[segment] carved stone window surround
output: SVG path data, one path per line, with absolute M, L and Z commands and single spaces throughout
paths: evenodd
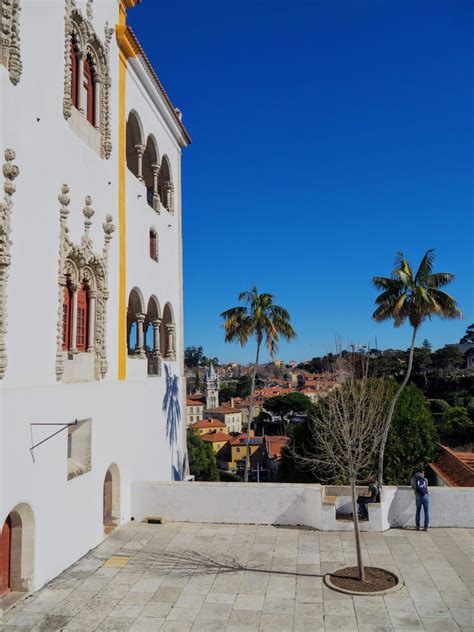
M 16 189 L 14 181 L 19 174 L 19 167 L 12 162 L 16 156 L 14 150 L 10 149 L 6 149 L 4 154 L 5 160 L 3 166 L 4 186 L 3 184 L 4 196 L 0 203 L 0 380 L 4 377 L 7 364 L 6 339 L 7 325 L 7 287 L 9 267 L 11 260 L 10 251 L 12 243 L 10 239 L 11 227 L 11 215 L 13 204 L 12 198 Z
M 108 369 L 106 353 L 106 305 L 109 294 L 107 285 L 108 277 L 108 249 L 115 228 L 111 216 L 107 215 L 103 225 L 104 235 L 104 245 L 101 253 L 97 254 L 93 249 L 93 243 L 89 233 L 91 219 L 94 214 L 91 197 L 86 196 L 83 212 L 84 218 L 84 229 L 80 245 L 73 243 L 70 238 L 67 220 L 70 210 L 69 186 L 65 184 L 58 198 L 60 203 L 60 241 L 59 248 L 58 297 L 57 345 L 56 358 L 56 380 L 79 381 L 104 378 Z M 82 282 L 86 283 L 94 302 L 92 318 L 93 325 L 89 324 L 93 329 L 89 329 L 89 338 L 87 352 L 74 354 L 74 343 L 71 351 L 64 351 L 62 347 L 63 341 L 63 312 L 64 288 L 68 282 L 74 287 L 78 287 Z M 74 366 L 69 366 L 65 373 L 66 361 L 72 361 L 77 365 L 78 371 L 74 372 Z M 73 318 L 73 333 L 75 330 L 75 323 Z
M 1 36 L 0 63 L 6 67 L 8 71 L 10 80 L 14 85 L 18 84 L 22 71 L 22 64 L 20 50 L 19 16 L 21 9 L 20 4 L 20 0 L 2 0 L 0 4 L 1 10 L 0 18 L 1 20 Z
M 111 133 L 110 93 L 111 84 L 110 63 L 110 43 L 114 30 L 106 23 L 104 27 L 104 44 L 97 36 L 93 26 L 92 1 L 88 0 L 85 18 L 76 5 L 75 0 L 65 0 L 65 30 L 64 61 L 65 65 L 64 80 L 63 114 L 66 120 L 70 119 L 74 110 L 85 119 L 85 126 L 81 126 L 77 120 L 70 125 L 78 135 L 82 137 L 86 136 L 86 142 L 95 149 L 97 141 L 92 142 L 94 126 L 89 123 L 84 112 L 84 98 L 79 98 L 79 109 L 73 108 L 71 96 L 71 62 L 70 51 L 71 41 L 73 36 L 82 58 L 89 54 L 93 60 L 94 78 L 96 89 L 96 105 L 95 124 L 99 134 L 99 156 L 108 159 L 112 152 Z M 79 90 L 83 92 L 82 63 L 79 75 Z

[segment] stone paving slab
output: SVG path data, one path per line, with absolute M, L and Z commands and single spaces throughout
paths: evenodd
M 406 584 L 399 591 L 385 596 L 355 597 L 331 591 L 323 583 L 323 575 L 343 566 L 355 564 L 354 540 L 351 532 L 331 533 L 288 527 L 245 525 L 210 525 L 179 523 L 156 525 L 131 523 L 116 530 L 98 547 L 39 591 L 23 600 L 7 612 L 0 624 L 0 632 L 47 632 L 75 630 L 81 632 L 276 632 L 356 632 L 474 632 L 474 529 L 433 529 L 427 533 L 410 530 L 392 530 L 383 534 L 362 533 L 363 556 L 367 565 L 380 565 L 401 575 Z

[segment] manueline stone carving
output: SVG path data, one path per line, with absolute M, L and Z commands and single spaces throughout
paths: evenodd
M 68 185 L 64 184 L 58 197 L 60 204 L 60 224 L 58 312 L 57 330 L 56 377 L 59 382 L 64 372 L 63 331 L 63 313 L 64 289 L 68 283 L 73 289 L 77 289 L 84 281 L 87 285 L 89 290 L 89 297 L 95 301 L 95 325 L 93 335 L 93 340 L 89 340 L 88 351 L 95 353 L 94 370 L 94 379 L 104 379 L 108 368 L 106 350 L 106 307 L 109 294 L 108 289 L 108 254 L 109 246 L 115 227 L 112 221 L 112 216 L 108 214 L 103 225 L 104 237 L 104 245 L 101 254 L 94 253 L 93 242 L 90 236 L 90 229 L 95 212 L 92 206 L 92 200 L 90 196 L 86 196 L 83 210 L 84 220 L 84 231 L 81 237 L 80 245 L 73 243 L 69 236 L 69 231 L 67 223 L 70 202 Z
M 20 0 L 2 0 L 0 4 L 1 10 L 1 52 L 0 61 L 7 67 L 11 82 L 15 85 L 19 82 L 22 71 L 22 64 L 20 52 L 20 41 L 19 26 Z
M 10 249 L 12 243 L 10 239 L 11 225 L 11 213 L 13 205 L 12 197 L 16 189 L 14 181 L 19 174 L 19 167 L 12 162 L 15 158 L 15 152 L 11 149 L 7 149 L 4 154 L 5 162 L 3 165 L 4 187 L 4 196 L 0 203 L 0 379 L 4 377 L 7 364 L 6 342 L 7 322 L 7 310 L 6 306 L 8 273 L 11 260 Z
M 65 30 L 64 53 L 64 81 L 63 114 L 66 120 L 70 118 L 72 112 L 71 85 L 71 58 L 70 51 L 71 43 L 73 36 L 79 55 L 84 56 L 90 54 L 94 64 L 93 68 L 95 80 L 100 87 L 100 105 L 99 120 L 97 124 L 101 139 L 101 156 L 109 159 L 112 150 L 111 135 L 111 123 L 110 98 L 111 84 L 110 61 L 110 44 L 114 29 L 106 22 L 104 28 L 104 43 L 100 40 L 95 31 L 92 23 L 93 17 L 92 0 L 88 0 L 86 8 L 86 18 L 76 6 L 75 0 L 65 0 Z

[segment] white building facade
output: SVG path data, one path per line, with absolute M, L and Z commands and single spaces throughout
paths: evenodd
M 13 0 L 2 3 L 4 42 L 0 58 L 3 184 L 0 221 L 0 594 L 37 589 L 99 543 L 108 529 L 130 519 L 130 487 L 132 480 L 180 480 L 186 468 L 182 290 L 181 191 L 181 152 L 190 142 L 179 111 L 174 108 L 126 20 L 126 11 L 133 8 L 137 0 L 58 0 L 54 2 Z

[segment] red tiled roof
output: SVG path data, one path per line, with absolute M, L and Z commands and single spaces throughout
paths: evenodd
M 430 467 L 450 486 L 457 487 L 469 487 L 474 486 L 474 454 L 466 452 L 458 452 L 447 447 L 441 445 L 441 453 L 436 463 L 430 463 Z
M 274 458 L 278 460 L 281 456 L 281 451 L 288 442 L 290 437 L 284 436 L 274 436 L 266 435 L 265 439 L 267 447 L 267 451 L 270 458 Z
M 242 412 L 238 409 L 228 406 L 222 405 L 220 406 L 215 408 L 209 409 L 205 412 L 212 413 L 217 413 L 226 414 L 238 413 Z
M 205 441 L 212 442 L 232 441 L 233 437 L 232 437 L 226 433 L 220 432 L 216 432 L 214 433 L 209 433 L 201 436 L 200 438 Z
M 192 426 L 194 429 L 211 428 L 221 428 L 226 427 L 225 423 L 220 420 L 216 419 L 204 419 L 193 423 Z
M 248 433 L 243 433 L 237 437 L 233 438 L 232 445 L 239 445 L 246 444 L 247 434 Z M 256 444 L 259 445 L 263 445 L 264 439 L 264 438 L 260 436 L 256 437 L 254 436 L 250 436 L 250 443 L 254 445 Z
M 194 399 L 190 398 L 193 396 L 191 396 L 187 398 L 186 403 L 187 406 L 200 406 L 204 407 L 205 403 L 198 399 Z

